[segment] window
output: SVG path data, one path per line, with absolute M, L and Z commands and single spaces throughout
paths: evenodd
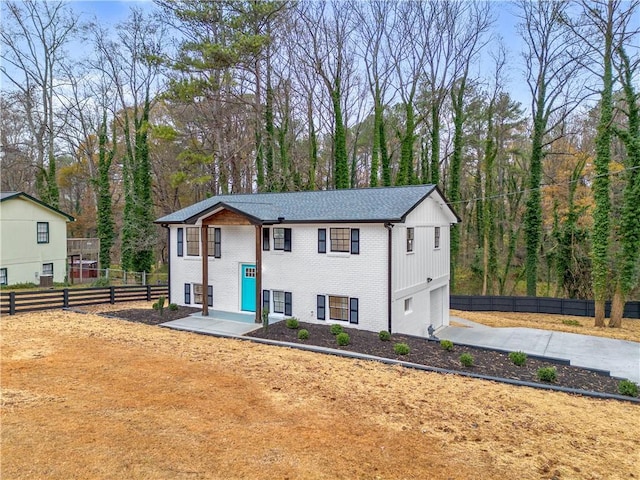
M 351 254 L 359 254 L 359 229 L 351 229 Z
M 37 243 L 40 244 L 49 243 L 49 223 L 47 222 L 37 222 Z
M 194 300 L 194 304 L 202 304 L 203 297 L 203 293 L 202 284 L 193 284 Z M 208 306 L 213 306 L 213 287 L 209 284 L 207 292 L 207 302 Z M 186 297 L 186 290 L 185 295 Z
M 177 256 L 181 256 L 180 257 L 184 255 L 184 229 L 182 228 L 178 228 L 177 231 Z
M 270 310 L 270 291 L 268 290 L 263 290 L 262 295 L 262 304 L 263 312 L 269 312 Z
M 348 297 L 334 296 L 329 296 L 329 301 L 330 319 L 335 320 L 340 320 L 347 321 L 349 312 L 349 301 Z
M 440 247 L 440 227 L 435 227 L 434 232 L 434 247 L 435 249 L 439 249 Z
M 197 227 L 190 227 L 186 229 L 187 256 L 199 256 L 199 232 Z
M 326 229 L 322 228 L 318 229 L 318 253 L 326 253 Z
M 185 285 L 184 283 L 184 303 L 187 304 L 191 304 L 191 284 L 186 283 Z
M 359 309 L 358 304 L 359 306 L 359 302 L 357 298 L 350 298 L 350 303 L 349 322 L 354 324 L 358 324 L 359 320 L 358 315 L 359 315 L 358 311 Z
M 405 313 L 411 313 L 412 311 L 412 297 L 411 297 L 404 299 L 404 309 Z
M 349 252 L 350 242 L 350 228 L 331 228 L 330 230 L 331 252 Z
M 53 276 L 54 272 L 54 270 L 53 263 L 46 263 L 42 265 L 42 275 L 45 276 Z
M 208 229 L 208 256 L 212 256 L 216 258 L 221 258 L 221 228 L 215 228 L 210 226 Z
M 8 285 L 7 268 L 0 268 L 0 285 Z
M 273 291 L 273 308 L 275 313 L 284 313 L 284 306 L 285 298 L 284 291 Z
M 317 319 L 320 320 L 324 320 L 326 319 L 325 296 L 323 295 L 317 295 Z
M 270 249 L 270 228 L 266 227 L 263 227 L 262 234 L 262 238 L 263 242 L 262 247 L 263 251 L 269 251 Z
M 274 250 L 291 251 L 291 228 L 273 228 Z
M 407 253 L 413 252 L 414 248 L 414 227 L 410 227 L 406 229 L 406 249 Z

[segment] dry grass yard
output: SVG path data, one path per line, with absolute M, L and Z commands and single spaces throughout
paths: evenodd
M 1 472 L 2 479 L 128 478 L 133 479 L 390 479 L 627 479 L 640 477 L 640 407 L 626 402 L 596 400 L 557 393 L 418 371 L 233 340 L 202 336 L 92 315 L 57 311 L 1 318 L 1 385 L 2 389 Z
M 504 312 L 474 312 L 455 310 L 451 310 L 449 314 L 493 327 L 517 327 L 534 328 L 605 337 L 640 342 L 640 319 L 624 319 L 622 328 L 594 327 L 594 318 L 586 317 L 568 316 L 544 314 Z M 456 324 L 452 320 L 452 325 Z

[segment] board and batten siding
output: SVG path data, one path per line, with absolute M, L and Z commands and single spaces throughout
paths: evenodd
M 66 274 L 67 250 L 66 240 L 67 218 L 54 212 L 47 208 L 24 198 L 17 197 L 0 202 L 0 215 L 2 228 L 0 230 L 0 268 L 7 268 L 7 277 L 9 284 L 13 284 L 29 282 L 38 284 L 44 263 L 53 263 L 54 275 L 54 282 L 64 282 Z M 49 222 L 49 242 L 38 244 L 37 239 L 37 222 Z
M 430 324 L 437 328 L 449 323 L 448 310 L 450 255 L 450 225 L 455 219 L 448 208 L 432 197 L 428 197 L 407 215 L 404 223 L 395 224 L 393 229 L 392 280 L 392 330 L 396 332 L 427 337 L 427 330 Z M 414 228 L 414 251 L 408 254 L 406 246 L 407 228 Z M 435 227 L 440 227 L 440 247 L 435 249 Z M 438 302 L 442 307 L 432 306 L 432 300 Z
M 292 229 L 292 252 L 273 251 L 273 230 L 274 226 L 270 226 L 271 250 L 263 252 L 263 289 L 272 291 L 276 290 L 292 292 L 292 314 L 301 321 L 315 323 L 339 323 L 330 319 L 328 300 L 328 295 L 345 296 L 351 298 L 358 298 L 359 310 L 359 321 L 358 325 L 339 322 L 348 327 L 374 331 L 387 330 L 387 231 L 382 224 L 357 224 L 284 224 L 280 226 Z M 360 254 L 355 254 L 330 251 L 330 230 L 332 228 L 359 228 Z M 327 295 L 326 306 L 326 320 L 317 320 L 317 295 Z M 318 228 L 325 228 L 327 233 L 327 253 L 318 253 Z

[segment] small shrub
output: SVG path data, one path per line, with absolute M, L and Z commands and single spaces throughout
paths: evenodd
M 301 340 L 306 340 L 309 338 L 309 334 L 308 330 L 304 329 L 300 329 L 298 333 L 298 339 Z
M 262 310 L 262 324 L 264 332 L 266 333 L 268 332 L 269 324 L 269 310 L 270 309 L 266 308 Z
M 170 303 L 168 307 L 170 311 L 178 311 L 179 307 L 176 303 Z
M 509 359 L 517 366 L 524 366 L 526 362 L 527 358 L 527 356 L 524 352 L 518 351 L 517 352 L 513 352 L 509 353 Z
M 331 334 L 336 335 L 340 335 L 338 334 L 343 333 L 343 328 L 341 325 L 337 324 L 333 324 L 332 326 L 331 324 L 330 330 Z
M 161 316 L 165 315 L 164 314 L 165 298 L 164 296 L 160 296 L 157 301 L 157 302 L 152 305 L 153 309 L 158 311 Z
M 92 283 L 93 288 L 94 287 L 109 287 L 111 284 L 109 278 L 105 277 L 102 277 L 97 279 Z
M 621 380 L 618 385 L 618 392 L 622 395 L 633 397 L 638 397 L 638 385 L 628 380 Z
M 387 331 L 384 330 L 379 332 L 379 339 L 382 341 L 389 341 L 391 338 L 391 334 Z
M 579 321 L 571 319 L 565 319 L 561 321 L 564 325 L 573 326 L 582 326 L 582 325 Z
M 336 339 L 338 345 L 341 346 L 345 346 L 349 345 L 350 341 L 350 338 L 348 334 L 344 332 L 342 332 L 337 334 Z
M 556 367 L 542 367 L 537 370 L 537 376 L 538 380 L 551 383 L 555 382 L 557 378 L 557 372 Z
M 410 353 L 410 348 L 408 344 L 404 343 L 397 343 L 395 344 L 394 345 L 394 352 L 398 355 L 406 355 Z
M 452 342 L 448 340 L 441 340 L 440 343 L 441 348 L 445 350 L 446 351 L 452 351 L 454 346 L 453 342 Z
M 459 359 L 461 364 L 465 367 L 469 367 L 473 366 L 474 362 L 474 359 L 472 355 L 468 353 L 464 353 L 460 355 Z
M 298 329 L 299 327 L 299 321 L 295 318 L 291 318 L 286 320 L 286 327 L 290 329 Z

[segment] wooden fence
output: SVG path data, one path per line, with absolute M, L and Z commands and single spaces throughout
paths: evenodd
M 0 292 L 0 315 L 12 315 L 25 312 L 101 304 L 132 301 L 148 301 L 155 300 L 162 296 L 168 297 L 168 285 L 147 285 L 145 286 L 120 286 L 81 288 L 17 292 Z
M 539 297 L 497 296 L 474 296 L 450 295 L 450 308 L 465 311 L 490 311 L 538 313 L 593 317 L 595 313 L 594 300 L 570 299 Z M 624 318 L 636 319 L 640 318 L 640 301 L 626 302 L 624 313 Z M 610 316 L 610 301 L 605 304 L 605 315 Z

